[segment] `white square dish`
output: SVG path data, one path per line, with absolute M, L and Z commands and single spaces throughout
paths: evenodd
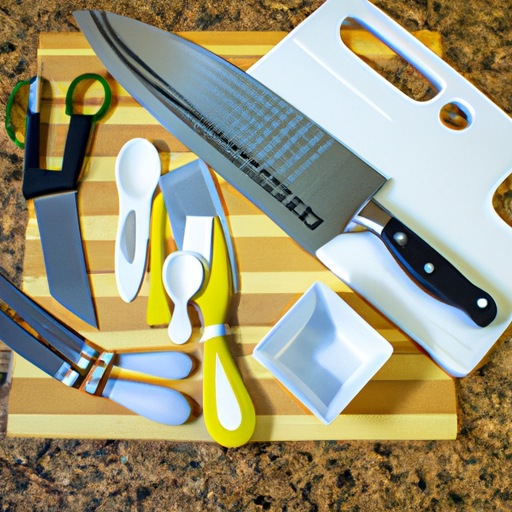
M 277 323 L 253 351 L 253 357 L 261 364 L 306 407 L 326 425 L 332 422 L 391 356 L 393 349 L 390 343 L 380 335 L 333 291 L 322 283 L 316 281 Z

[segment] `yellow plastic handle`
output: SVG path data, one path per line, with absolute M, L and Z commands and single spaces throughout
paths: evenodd
M 212 255 L 209 272 L 209 279 L 205 289 L 194 301 L 200 309 L 202 317 L 203 327 L 225 323 L 229 312 L 232 296 L 232 278 L 229 257 L 222 227 L 219 218 L 215 217 L 213 221 L 212 246 Z
M 203 382 L 203 412 L 207 429 L 214 440 L 225 447 L 238 447 L 249 441 L 255 429 L 256 419 L 254 406 L 236 365 L 228 349 L 224 336 L 217 336 L 204 341 Z M 232 296 L 232 281 L 228 250 L 219 218 L 215 216 L 213 228 L 212 257 L 210 267 L 210 276 L 206 289 L 194 302 L 200 307 L 204 329 L 214 326 L 222 328 L 227 319 Z
M 152 209 L 150 239 L 150 257 L 149 268 L 151 276 L 146 318 L 147 324 L 151 326 L 164 325 L 168 325 L 171 318 L 171 313 L 167 296 L 164 287 L 162 279 L 162 269 L 165 256 L 165 251 L 164 249 L 166 237 L 167 213 L 162 193 L 159 191 L 154 200 Z
M 224 336 L 218 336 L 205 342 L 204 350 L 203 399 L 203 412 L 206 426 L 211 436 L 216 442 L 225 447 L 238 447 L 249 441 L 255 429 L 256 417 L 254 406 L 236 365 L 229 351 Z

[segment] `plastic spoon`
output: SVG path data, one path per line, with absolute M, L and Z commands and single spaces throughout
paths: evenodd
M 115 174 L 119 198 L 119 220 L 115 246 L 115 273 L 117 288 L 122 299 L 126 302 L 131 302 L 138 294 L 145 272 L 149 234 L 151 207 L 152 198 L 158 183 L 161 172 L 161 163 L 157 148 L 146 139 L 138 138 L 129 141 L 123 146 L 116 159 Z
M 192 333 L 192 327 L 187 309 L 188 302 L 201 290 L 207 276 L 204 259 L 200 254 L 189 251 L 176 251 L 168 256 L 164 263 L 162 274 L 163 283 L 167 293 L 174 304 L 174 311 L 168 327 L 168 334 L 170 339 L 177 344 L 182 344 L 189 340 Z

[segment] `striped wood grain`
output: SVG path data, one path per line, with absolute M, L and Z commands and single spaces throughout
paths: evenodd
M 240 265 L 242 293 L 235 302 L 230 321 L 233 328 L 228 343 L 256 406 L 257 425 L 253 440 L 346 439 L 450 439 L 456 436 L 457 423 L 454 382 L 400 331 L 292 241 L 269 219 L 226 182 L 217 177 L 229 217 Z M 99 73 L 107 77 L 115 93 L 114 108 L 106 120 L 98 125 L 79 195 L 79 203 L 84 242 L 101 329 L 97 332 L 73 316 L 53 300 L 49 294 L 36 219 L 32 210 L 26 236 L 24 289 L 43 305 L 87 336 L 92 341 L 109 350 L 166 349 L 170 345 L 165 329 L 147 327 L 145 320 L 150 271 L 137 300 L 127 305 L 118 297 L 115 285 L 113 256 L 118 203 L 114 177 L 115 158 L 122 145 L 134 136 L 151 139 L 159 149 L 165 172 L 192 158 L 187 149 L 164 129 L 114 82 L 80 34 L 41 34 L 38 59 L 40 72 L 49 84 L 43 91 L 43 105 L 52 124 L 48 131 L 46 166 L 59 169 L 67 129 L 63 103 L 67 86 L 74 77 L 85 72 Z M 394 354 L 388 362 L 328 428 L 294 401 L 272 377 L 251 356 L 252 350 L 296 299 L 316 280 L 324 281 L 345 300 L 381 334 L 393 344 Z M 20 436 L 165 439 L 174 440 L 210 440 L 201 418 L 181 427 L 167 427 L 148 421 L 106 400 L 91 397 L 61 385 L 20 357 L 16 358 L 9 410 L 8 435 Z M 283 33 L 205 33 L 183 34 L 246 69 L 282 39 Z M 190 394 L 201 405 L 201 366 L 194 374 L 184 382 L 164 383 Z M 198 344 L 199 324 L 196 318 L 192 341 L 179 348 L 201 360 L 201 348 Z M 99 103 L 93 93 L 91 104 Z

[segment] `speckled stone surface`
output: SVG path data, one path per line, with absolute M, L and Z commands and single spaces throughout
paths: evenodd
M 0 511 L 164 511 L 265 511 L 420 511 L 512 511 L 511 477 L 512 473 L 512 344 L 505 335 L 482 367 L 457 383 L 460 427 L 457 441 L 429 442 L 302 442 L 249 444 L 238 449 L 224 449 L 214 444 L 161 442 L 16 439 L 0 437 Z M 35 75 L 38 32 L 78 30 L 71 13 L 77 8 L 99 8 L 127 15 L 169 30 L 291 30 L 321 4 L 322 0 L 224 0 L 68 1 L 0 0 L 0 120 L 3 126 L 6 101 L 15 83 Z M 430 29 L 444 35 L 446 59 L 507 112 L 512 115 L 512 6 L 508 0 L 381 0 L 374 2 L 409 30 Z M 22 152 L 15 148 L 0 128 L 0 271 L 19 284 L 22 273 L 24 228 L 27 217 L 21 191 Z M 0 427 L 5 431 L 7 386 L 0 389 Z M 506 209 L 512 195 L 505 186 L 496 207 Z

